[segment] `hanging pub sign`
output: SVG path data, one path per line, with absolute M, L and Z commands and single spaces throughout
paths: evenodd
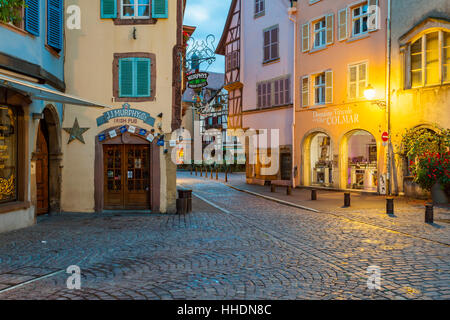
M 199 89 L 207 86 L 208 84 L 207 80 L 209 75 L 208 73 L 204 72 L 198 72 L 196 73 L 195 73 L 187 75 L 188 85 L 189 88 L 192 89 Z
M 106 112 L 101 116 L 97 120 L 97 126 L 101 126 L 109 122 L 110 120 L 118 118 L 134 118 L 142 121 L 150 126 L 154 126 L 156 119 L 151 117 L 149 113 L 139 110 L 130 108 L 130 104 L 126 103 L 121 108 L 110 110 Z

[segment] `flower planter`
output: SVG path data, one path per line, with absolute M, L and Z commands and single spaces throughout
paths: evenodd
M 437 205 L 438 204 L 447 204 L 449 203 L 449 199 L 444 189 L 441 185 L 440 183 L 435 183 L 432 188 L 431 191 L 432 198 L 433 200 L 433 204 Z

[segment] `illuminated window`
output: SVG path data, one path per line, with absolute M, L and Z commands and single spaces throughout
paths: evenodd
M 11 107 L 4 106 L 0 106 L 0 203 L 15 201 L 17 200 L 17 125 L 17 118 L 14 111 Z
M 411 43 L 410 48 L 410 62 L 408 66 L 408 71 L 410 74 L 410 84 L 406 87 L 419 87 L 427 85 L 434 85 L 450 81 L 450 32 L 440 31 L 437 31 L 428 33 Z

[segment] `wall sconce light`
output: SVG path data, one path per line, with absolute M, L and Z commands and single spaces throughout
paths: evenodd
M 133 39 L 136 40 L 137 38 L 137 30 L 135 26 L 133 29 Z
M 369 84 L 364 91 L 364 96 L 367 100 L 372 102 L 372 104 L 375 104 L 382 109 L 386 108 L 386 102 L 382 100 L 374 100 L 374 99 L 376 95 L 376 90 L 371 86 L 373 85 Z

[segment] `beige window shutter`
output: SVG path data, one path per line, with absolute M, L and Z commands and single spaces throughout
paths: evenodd
M 309 23 L 302 25 L 302 52 L 308 52 L 310 49 L 310 27 Z
M 334 42 L 334 14 L 331 14 L 326 16 L 326 42 L 328 46 Z
M 347 12 L 347 8 L 340 10 L 338 14 L 338 40 L 341 41 L 347 39 L 348 32 L 347 31 L 347 19 L 348 17 Z
M 379 26 L 379 13 L 378 0 L 368 0 L 369 9 L 368 27 L 369 31 L 373 31 L 378 30 Z
M 302 107 L 307 107 L 309 104 L 309 100 L 310 100 L 309 96 L 310 82 L 310 77 L 308 76 L 306 76 L 302 78 Z
M 333 73 L 332 71 L 328 71 L 326 72 L 325 73 L 325 84 L 326 89 L 325 94 L 325 103 L 327 103 L 328 104 L 333 102 Z

